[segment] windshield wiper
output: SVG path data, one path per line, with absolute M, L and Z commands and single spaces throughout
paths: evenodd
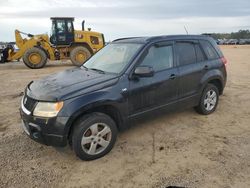
M 88 68 L 86 66 L 82 65 L 81 68 L 85 68 L 83 69 L 88 70 Z
M 90 68 L 88 69 L 93 70 L 103 74 L 105 74 L 105 71 L 98 69 L 94 68 Z

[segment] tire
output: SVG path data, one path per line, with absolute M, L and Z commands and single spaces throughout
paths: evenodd
M 0 63 L 4 63 L 4 59 L 2 51 L 0 51 Z
M 79 66 L 83 65 L 86 60 L 90 57 L 91 57 L 91 54 L 89 50 L 85 47 L 81 46 L 78 46 L 74 48 L 73 49 L 70 53 L 70 58 L 72 62 L 75 66 Z
M 195 110 L 199 113 L 203 115 L 207 115 L 213 113 L 216 109 L 218 104 L 219 98 L 219 93 L 218 89 L 215 85 L 211 84 L 208 84 L 203 91 L 202 94 L 200 101 L 199 100 L 199 105 L 195 107 Z
M 26 66 L 32 69 L 37 69 L 42 68 L 46 65 L 47 61 L 47 56 L 45 52 L 41 49 L 36 47 L 34 47 L 29 49 L 24 53 L 23 57 L 23 61 Z
M 10 47 L 6 47 L 6 48 L 2 50 L 1 55 L 2 55 L 1 59 L 1 63 L 4 63 L 9 62 L 8 57 L 8 53 L 11 48 Z
M 93 160 L 102 157 L 111 151 L 115 143 L 117 135 L 117 128 L 115 122 L 110 117 L 105 114 L 101 113 L 91 113 L 78 120 L 75 125 L 73 130 L 72 139 L 72 147 L 75 153 L 80 159 L 85 160 Z

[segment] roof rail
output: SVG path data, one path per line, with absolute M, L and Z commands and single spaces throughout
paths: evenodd
M 153 36 L 148 38 L 147 41 L 151 41 L 159 39 L 162 39 L 168 37 L 168 35 L 163 35 L 161 36 Z
M 127 37 L 125 38 L 119 38 L 112 41 L 112 42 L 116 42 L 117 41 L 131 39 L 142 38 L 144 37 Z

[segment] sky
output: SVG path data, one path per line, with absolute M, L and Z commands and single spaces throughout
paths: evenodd
M 50 33 L 51 27 L 51 22 L 50 17 L 75 17 L 75 29 L 81 29 L 81 22 L 85 19 L 85 28 L 90 27 L 92 30 L 104 33 L 107 42 L 117 38 L 135 36 L 146 36 L 176 34 L 185 34 L 184 25 L 187 29 L 189 34 L 197 34 L 215 32 L 228 32 L 237 31 L 240 29 L 250 29 L 250 0 L 211 0 L 207 1 L 197 0 L 0 0 L 0 41 L 15 41 L 14 30 L 18 29 L 24 32 L 35 34 Z

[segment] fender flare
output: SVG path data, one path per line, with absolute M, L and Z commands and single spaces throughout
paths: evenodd
M 65 127 L 65 131 L 64 131 L 66 136 L 69 136 L 71 132 L 73 126 L 77 119 L 85 115 L 94 111 L 94 109 L 100 109 L 104 107 L 110 107 L 114 109 L 118 116 L 118 120 L 117 125 L 118 130 L 124 130 L 125 120 L 122 115 L 121 109 L 118 108 L 113 101 L 109 100 L 104 101 L 100 100 L 102 101 L 96 101 L 95 103 L 91 103 L 86 105 L 84 105 L 72 114 L 71 113 L 70 117 L 67 122 Z M 108 113 L 104 112 L 102 113 L 107 113 L 105 114 L 109 115 Z
M 223 88 L 224 88 L 224 84 L 225 82 L 223 78 L 222 72 L 218 70 L 212 70 L 208 72 L 202 77 L 202 78 L 200 83 L 202 87 L 201 88 L 199 92 L 199 93 L 203 93 L 202 92 L 208 83 L 214 80 L 219 80 L 219 81 Z

